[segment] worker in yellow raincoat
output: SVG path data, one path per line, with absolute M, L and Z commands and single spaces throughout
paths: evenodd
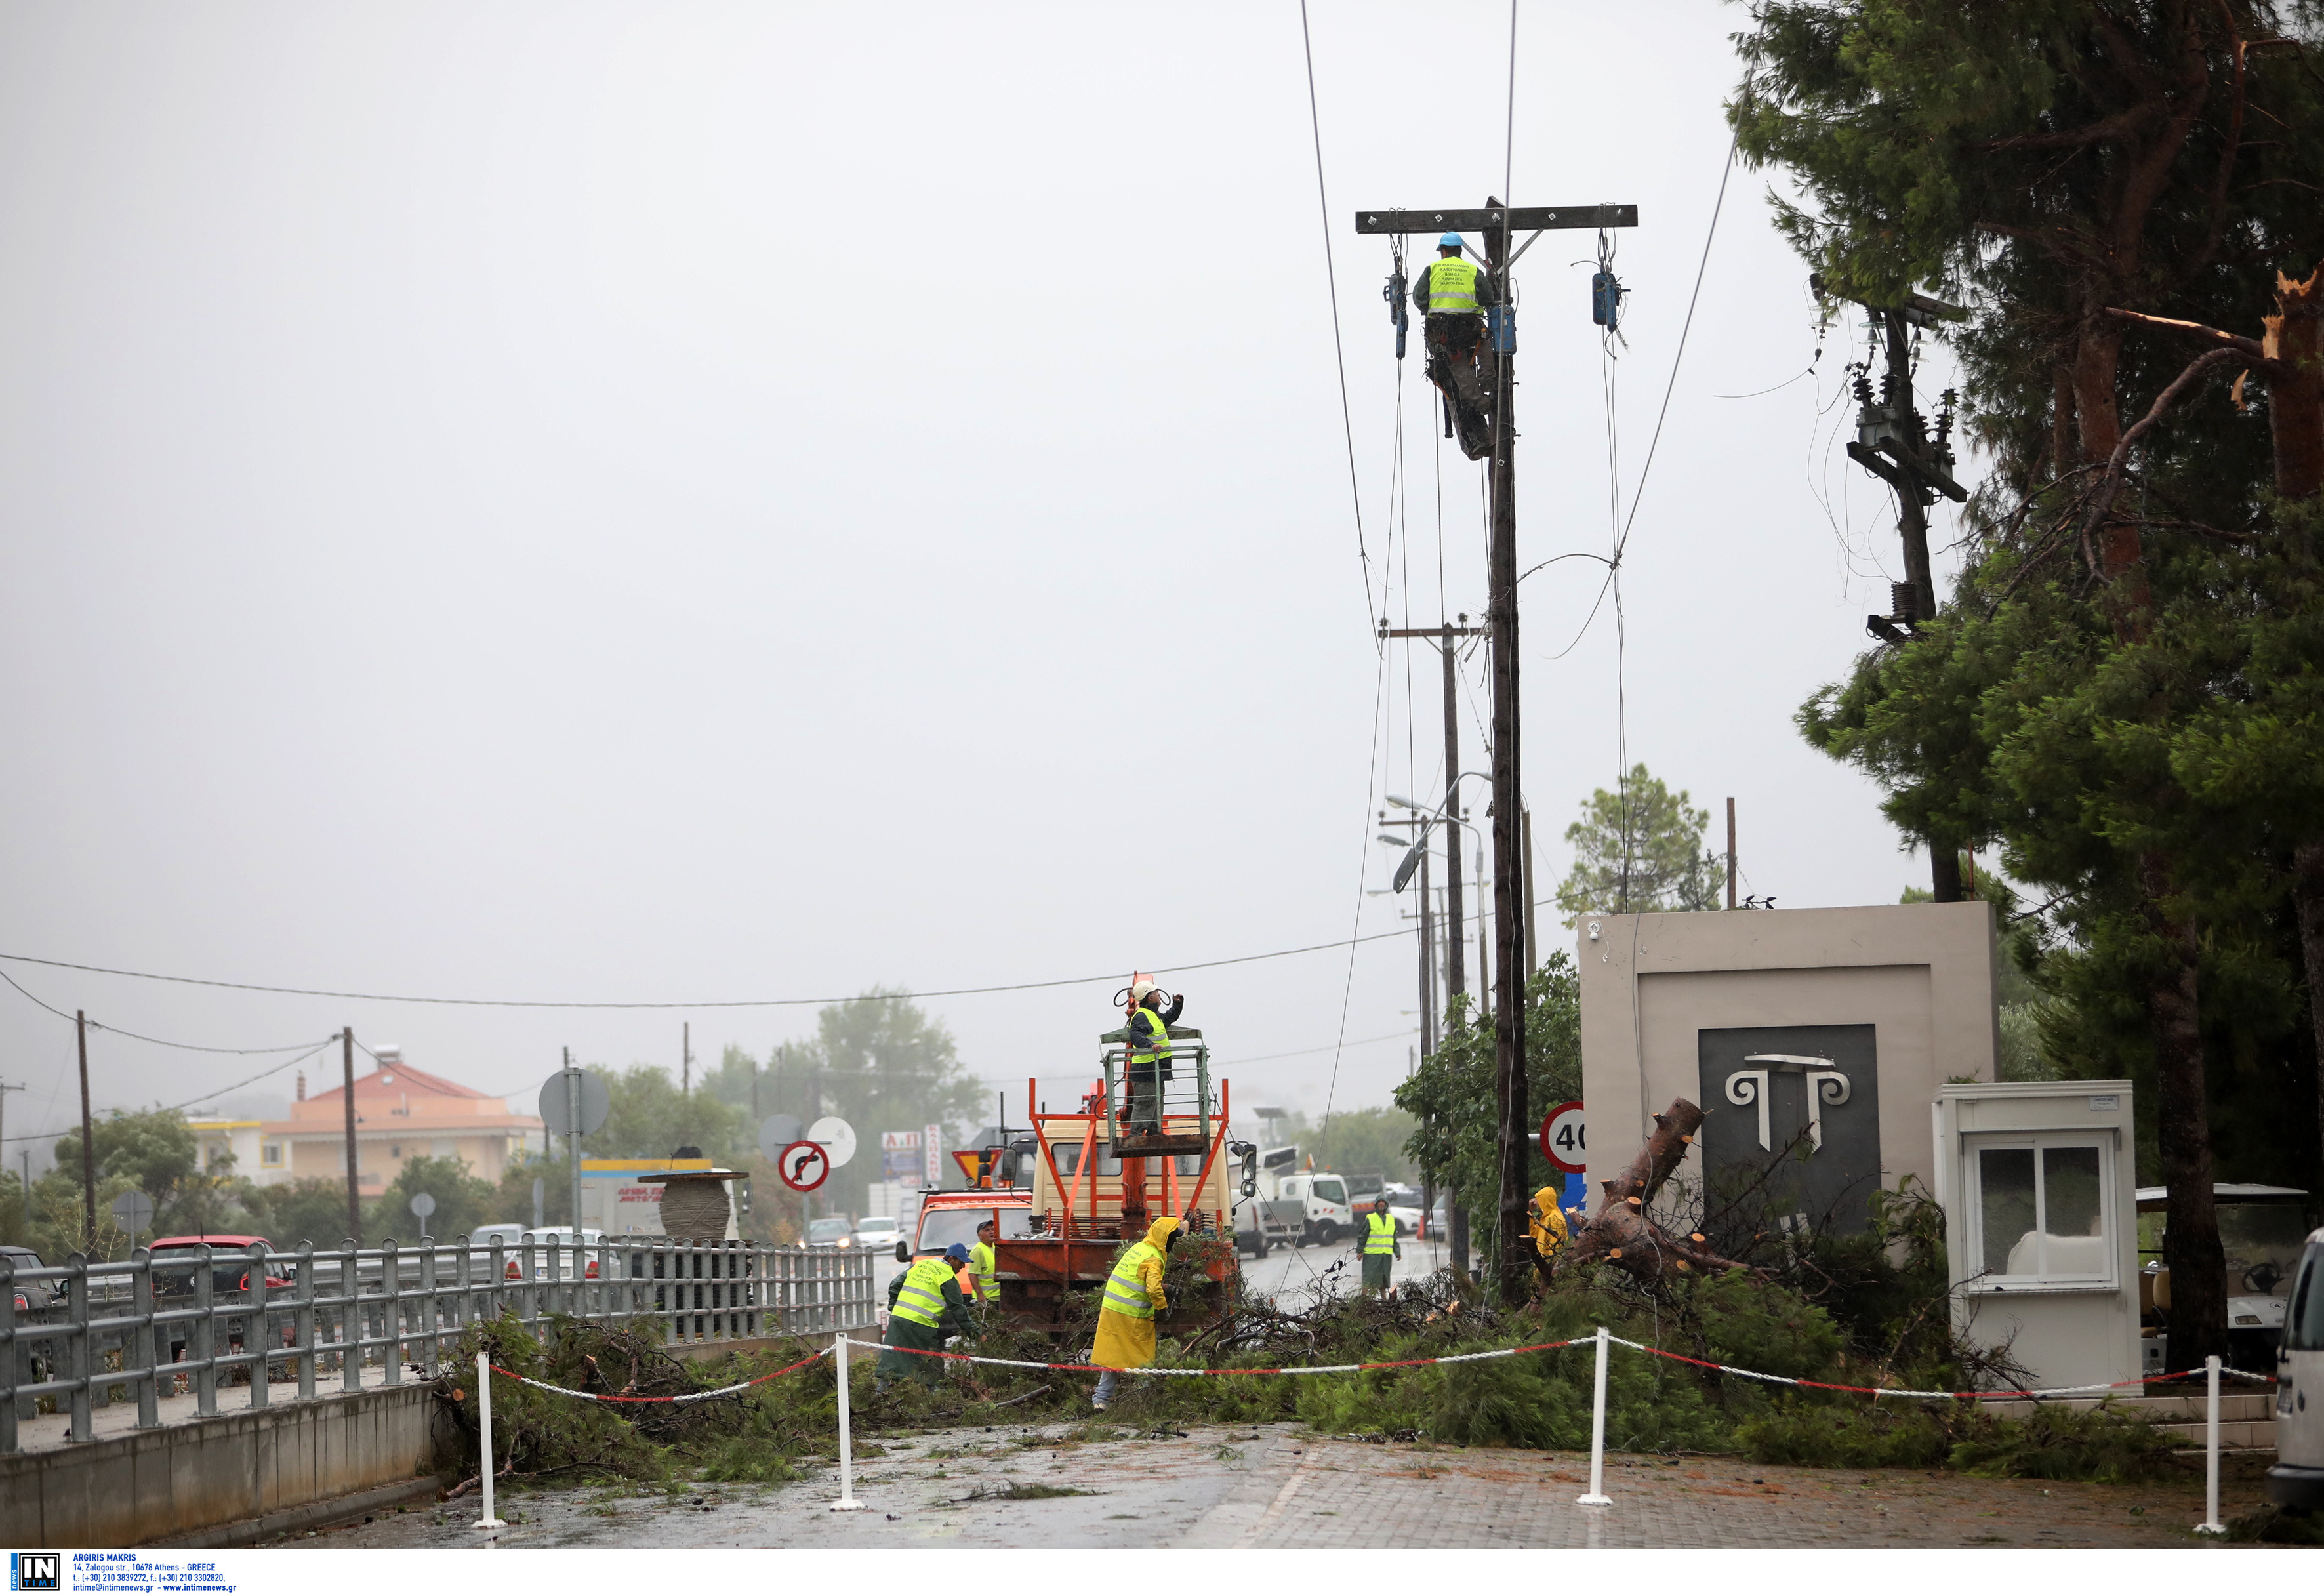
M 1536 1267 L 1545 1282 L 1548 1279 L 1556 1257 L 1569 1240 L 1568 1222 L 1560 1203 L 1563 1193 L 1560 1185 L 1553 1185 L 1541 1188 L 1529 1202 L 1528 1232 L 1536 1257 Z
M 1143 1240 L 1124 1250 L 1105 1286 L 1092 1361 L 1104 1370 L 1093 1396 L 1093 1409 L 1103 1412 L 1114 1395 L 1118 1370 L 1147 1367 L 1154 1361 L 1157 1349 L 1156 1315 L 1167 1308 L 1163 1285 L 1167 1256 L 1182 1233 L 1182 1221 L 1174 1215 L 1153 1221 Z

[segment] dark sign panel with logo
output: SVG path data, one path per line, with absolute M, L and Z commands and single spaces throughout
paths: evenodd
M 1867 1228 L 1869 1195 L 1880 1183 L 1876 1028 L 1869 1024 L 1721 1029 L 1698 1031 L 1701 1100 L 1706 1118 L 1700 1139 L 1710 1210 L 1715 1211 L 1756 1181 L 1763 1181 L 1764 1199 L 1750 1202 L 1778 1226 L 1855 1232 Z

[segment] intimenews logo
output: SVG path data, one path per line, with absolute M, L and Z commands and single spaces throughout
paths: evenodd
M 32 1552 L 11 1554 L 11 1590 L 29 1591 L 58 1591 L 61 1590 L 60 1578 L 61 1554 L 54 1552 Z

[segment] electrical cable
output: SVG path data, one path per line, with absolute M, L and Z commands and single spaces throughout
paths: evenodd
M 1306 0 L 1301 0 L 1303 45 L 1318 185 L 1319 203 L 1336 361 L 1353 508 L 1365 596 L 1367 633 L 1372 632 L 1373 608 L 1370 597 L 1369 556 L 1365 547 L 1360 494 L 1339 308 L 1325 179 Z M 1385 641 L 1374 638 L 1375 651 L 1385 658 Z
M 130 1032 L 58 1009 L 30 992 L 4 971 L 0 971 L 0 979 L 39 1007 L 67 1021 L 85 1024 L 88 1029 L 172 1048 L 214 1054 L 249 1056 L 293 1051 L 311 1046 L 327 1045 L 330 1037 L 315 1045 L 306 1042 L 278 1047 L 241 1048 L 223 1047 L 172 1041 Z
M 0 953 L 0 960 L 156 982 L 282 995 L 329 998 L 348 1001 L 487 1008 L 590 1010 L 656 1010 L 797 1007 L 1001 993 L 1120 982 L 1120 973 L 925 992 L 868 992 L 841 996 L 686 1001 L 576 1001 L 479 999 L 299 988 L 152 973 Z M 1214 969 L 1334 949 L 1405 936 L 1401 929 L 1230 958 L 1154 966 L 1156 973 Z
M 333 1037 L 326 1038 L 298 1056 L 281 1061 L 250 1077 L 210 1090 L 177 1104 L 159 1105 L 152 1110 L 139 1112 L 174 1112 L 256 1083 L 319 1055 L 339 1038 Z M 17 1142 L 44 1140 L 72 1133 L 79 1128 L 75 1124 L 58 1130 L 6 1137 L 5 1142 Z

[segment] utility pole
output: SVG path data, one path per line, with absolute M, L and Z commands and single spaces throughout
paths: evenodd
M 1737 909 L 1737 821 L 1736 800 L 1731 795 L 1726 801 L 1727 843 L 1725 858 L 1726 874 L 1726 908 L 1730 910 Z
M 1906 293 L 1899 305 L 1860 301 L 1886 349 L 1879 397 L 1875 399 L 1869 375 L 1869 356 L 1856 369 L 1855 392 L 1858 402 L 1858 438 L 1847 446 L 1849 457 L 1894 488 L 1906 581 L 1891 585 L 1892 614 L 1867 616 L 1867 632 L 1886 642 L 1909 642 L 1917 625 L 1937 616 L 1937 604 L 1928 540 L 1927 511 L 1938 494 L 1965 503 L 1967 493 L 1950 474 L 1956 460 L 1950 444 L 1956 400 L 1952 389 L 1943 392 L 1933 439 L 1918 411 L 1914 391 L 1911 329 L 1965 318 L 1961 309 L 1918 293 Z M 1950 841 L 1928 836 L 1932 898 L 1939 902 L 1959 901 L 1964 897 L 1956 847 Z M 1828 291 L 1820 274 L 1811 278 L 1811 288 L 1821 297 Z
M 26 1245 L 30 1245 L 29 1219 L 29 1170 L 27 1162 L 27 1173 L 20 1194 L 23 1208 L 22 1221 L 23 1233 L 19 1239 Z M 5 1149 L 5 1095 L 8 1092 L 27 1090 L 27 1085 L 0 1083 L 0 1149 Z
M 86 1250 L 94 1250 L 96 1235 L 93 1130 L 88 1079 L 86 1011 L 76 1010 L 76 1023 L 81 1113 L 85 1231 L 83 1245 Z
M 683 1022 L 682 1027 L 682 1064 L 681 1092 L 682 1099 L 690 1099 L 690 1072 L 691 1061 L 690 1040 L 690 1022 Z
M 1637 226 L 1635 205 L 1516 208 L 1489 197 L 1483 210 L 1362 212 L 1356 217 L 1357 233 L 1407 235 L 1413 232 L 1476 230 L 1487 241 L 1487 269 L 1498 287 L 1496 313 L 1488 318 L 1487 347 L 1493 360 L 1493 447 L 1491 458 L 1488 583 L 1492 675 L 1492 763 L 1496 974 L 1495 1029 L 1499 1181 L 1496 1270 L 1502 1303 L 1521 1302 L 1533 1274 L 1526 1222 L 1528 1158 L 1523 993 L 1525 948 L 1524 897 L 1528 881 L 1523 859 L 1514 449 L 1514 311 L 1508 276 L 1517 258 L 1544 230 Z M 1511 249 L 1512 234 L 1521 229 L 1532 235 L 1522 247 Z
M 574 1229 L 576 1241 L 582 1222 L 582 1184 L 580 1140 L 581 1100 L 578 1079 L 572 1064 L 570 1047 L 562 1047 L 563 1075 L 567 1101 L 567 1115 L 570 1211 L 568 1222 Z
M 349 1237 L 359 1247 L 363 1239 L 360 1197 L 352 1031 L 351 1026 L 343 1028 L 344 1131 Z
M 1486 628 L 1468 626 L 1468 614 L 1462 613 L 1458 626 L 1447 622 L 1436 629 L 1396 629 L 1382 625 L 1379 635 L 1384 639 L 1426 638 L 1438 642 L 1443 680 L 1445 789 L 1443 809 L 1447 882 L 1445 1001 L 1436 1007 L 1440 1015 L 1449 1010 L 1451 999 L 1465 995 L 1465 937 L 1458 783 L 1460 779 L 1457 655 L 1456 639 L 1484 636 Z M 1456 1201 L 1448 1201 L 1448 1238 L 1455 1274 L 1466 1275 L 1470 1268 L 1467 1210 Z M 1425 1212 L 1433 1212 L 1433 1184 L 1424 1191 Z M 1423 880 L 1425 903 L 1426 865 L 1424 853 Z

